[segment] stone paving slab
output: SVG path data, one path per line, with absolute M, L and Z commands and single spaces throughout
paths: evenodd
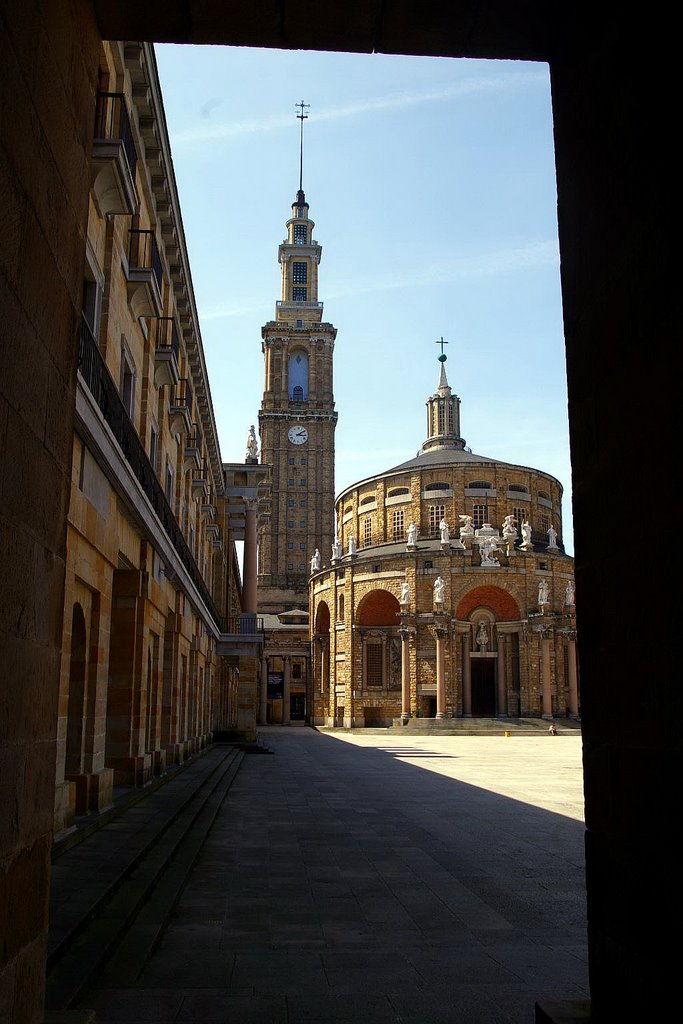
M 583 858 L 583 807 L 580 736 L 411 736 L 409 744 L 376 736 L 272 728 L 261 737 L 275 756 L 245 759 L 225 799 L 184 890 L 133 987 L 122 984 L 108 971 L 106 987 L 90 992 L 81 1005 L 95 1008 L 99 1022 L 262 1024 L 534 1024 L 534 1002 L 588 999 Z

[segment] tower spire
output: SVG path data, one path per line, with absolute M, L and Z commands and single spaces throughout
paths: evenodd
M 448 343 L 442 337 L 435 342 L 441 349 L 438 359 L 440 366 L 439 380 L 436 391 L 427 401 L 427 438 L 422 447 L 423 452 L 429 451 L 435 448 L 465 448 L 465 441 L 460 436 L 460 399 L 452 392 L 446 376 L 445 365 L 447 358 L 443 348 Z
M 308 113 L 304 112 L 310 109 L 310 104 L 306 104 L 303 100 L 294 105 L 297 112 L 296 116 L 300 121 L 300 164 L 299 187 L 299 192 L 303 193 L 303 134 L 304 120 L 308 118 Z

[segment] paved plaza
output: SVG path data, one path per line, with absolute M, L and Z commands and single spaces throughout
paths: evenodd
M 245 756 L 181 895 L 151 955 L 137 962 L 115 959 L 80 1005 L 94 1008 L 102 1024 L 160 1024 L 164 1022 L 246 1024 L 533 1024 L 535 1002 L 587 999 L 581 744 L 580 735 L 418 736 L 407 739 L 394 733 L 328 733 L 294 727 L 262 729 L 259 738 L 271 754 Z

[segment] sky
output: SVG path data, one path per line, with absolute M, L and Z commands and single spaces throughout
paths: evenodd
M 336 327 L 334 394 L 339 417 L 336 433 L 336 491 L 415 456 L 426 436 L 425 402 L 438 383 L 438 339 L 444 338 L 448 381 L 461 400 L 461 433 L 474 453 L 547 471 L 564 485 L 563 536 L 567 552 L 573 553 L 565 359 L 560 286 L 549 69 L 540 63 L 250 49 L 241 47 L 155 46 L 197 307 L 223 461 L 243 461 L 248 426 L 256 424 L 263 390 L 262 324 L 274 318 L 281 285 L 277 253 L 299 184 L 299 101 L 310 104 L 304 130 L 303 186 L 322 251 L 318 297 L 324 304 L 324 319 Z

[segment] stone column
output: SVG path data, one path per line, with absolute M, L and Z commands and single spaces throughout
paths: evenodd
M 387 683 L 387 639 L 386 635 L 382 635 L 381 644 L 382 655 L 381 668 L 381 673 L 382 689 L 386 691 Z
M 261 659 L 260 697 L 259 718 L 258 723 L 265 726 L 267 723 L 267 694 L 268 672 L 268 664 L 267 659 L 264 654 Z
M 472 717 L 471 672 L 470 653 L 471 647 L 471 632 L 469 628 L 467 632 L 463 637 L 463 663 L 462 667 L 463 675 L 463 717 Z
M 257 607 L 257 508 L 258 504 L 257 499 L 246 499 L 244 550 L 243 565 L 243 612 L 256 615 Z
M 575 718 L 579 718 L 578 686 L 576 642 L 573 637 L 568 640 L 568 683 L 569 709 L 570 717 Z
M 542 692 L 542 718 L 553 718 L 552 701 L 551 676 L 551 638 L 542 634 L 541 645 Z
M 283 699 L 283 708 L 282 725 L 290 725 L 290 709 L 291 665 L 291 656 L 284 656 L 284 663 Z
M 436 719 L 446 718 L 446 698 L 445 675 L 445 658 L 444 641 L 447 635 L 446 629 L 442 626 L 435 627 L 436 649 L 437 702 Z
M 401 629 L 400 633 L 402 645 L 401 650 L 401 676 L 402 698 L 402 718 L 403 724 L 407 722 L 411 716 L 410 699 L 410 652 L 409 643 L 410 633 L 408 629 Z
M 498 717 L 508 717 L 507 710 L 506 676 L 505 669 L 505 637 L 498 632 L 497 643 L 497 689 Z

